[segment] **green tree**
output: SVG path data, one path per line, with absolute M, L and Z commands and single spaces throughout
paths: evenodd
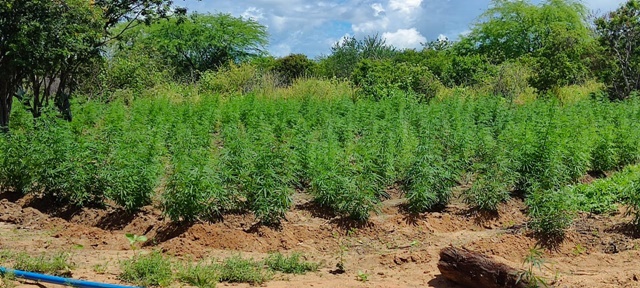
M 388 59 L 394 56 L 398 51 L 391 45 L 387 44 L 385 39 L 376 34 L 373 36 L 368 36 L 361 40 L 354 37 L 346 37 L 331 47 L 331 54 L 321 59 L 320 63 L 323 75 L 327 77 L 333 77 L 345 79 L 350 77 L 354 70 L 355 65 L 364 59 L 377 60 Z
M 640 1 L 634 0 L 630 0 L 616 10 L 609 13 L 595 20 L 595 22 L 598 39 L 604 49 L 602 56 L 603 67 L 598 73 L 601 80 L 607 84 L 611 98 L 622 99 L 627 98 L 632 92 L 640 89 Z
M 493 0 L 490 9 L 483 13 L 478 23 L 472 28 L 472 32 L 455 45 L 455 49 L 462 54 L 477 54 L 486 55 L 493 63 L 498 64 L 510 60 L 516 60 L 523 57 L 532 57 L 536 72 L 541 72 L 532 77 L 532 84 L 542 92 L 555 86 L 578 83 L 588 77 L 588 57 L 593 50 L 595 42 L 587 21 L 587 10 L 583 4 L 574 0 L 547 0 L 540 5 L 536 5 L 524 0 L 513 1 L 507 0 Z
M 13 96 L 26 81 L 31 93 L 18 93 L 24 103 L 28 105 L 34 117 L 39 117 L 43 106 L 48 105 L 50 101 L 55 101 L 56 106 L 70 119 L 68 96 L 70 92 L 75 69 L 89 58 L 99 55 L 95 44 L 100 40 L 102 24 L 98 9 L 86 1 L 72 0 L 63 2 L 40 0 L 33 1 L 11 0 L 0 4 L 0 64 L 0 103 L 2 103 L 0 126 L 7 130 Z
M 316 63 L 309 59 L 303 54 L 292 54 L 287 56 L 277 59 L 274 64 L 273 71 L 277 72 L 279 75 L 287 85 L 291 85 L 295 79 L 311 74 L 316 64 Z
M 67 120 L 71 120 L 69 98 L 75 88 L 77 80 L 85 65 L 101 57 L 100 51 L 109 41 L 120 36 L 109 33 L 109 29 L 121 21 L 127 24 L 124 31 L 138 23 L 150 22 L 154 19 L 168 15 L 172 10 L 173 0 L 103 0 L 91 1 L 75 0 L 61 1 L 39 0 L 7 0 L 0 3 L 0 130 L 8 131 L 13 98 L 17 96 L 31 111 L 34 117 L 40 117 L 43 107 L 53 104 L 59 109 Z M 180 8 L 176 10 L 180 15 L 185 10 Z
M 265 54 L 264 47 L 268 44 L 266 27 L 253 20 L 248 20 L 226 14 L 192 14 L 185 18 L 177 17 L 172 17 L 165 21 L 160 21 L 147 26 L 139 26 L 124 33 L 123 39 L 120 43 L 122 54 L 131 51 L 147 51 L 153 58 L 174 70 L 177 76 L 183 79 L 197 79 L 199 73 L 209 70 L 216 70 L 230 62 L 239 63 Z M 126 28 L 123 23 L 119 29 Z

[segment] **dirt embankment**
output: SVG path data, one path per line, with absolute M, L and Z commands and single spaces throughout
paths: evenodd
M 0 201 L 0 249 L 34 253 L 59 250 L 71 251 L 78 268 L 73 271 L 74 277 L 114 283 L 118 283 L 119 261 L 132 256 L 125 233 L 145 235 L 150 239 L 143 248 L 147 250 L 157 249 L 183 259 L 212 257 L 220 258 L 238 254 L 248 257 L 263 258 L 268 252 L 279 251 L 286 254 L 295 251 L 301 252 L 310 260 L 322 262 L 324 267 L 318 272 L 300 276 L 283 276 L 267 283 L 266 287 L 458 287 L 439 276 L 437 265 L 439 250 L 450 245 L 463 247 L 489 255 L 502 262 L 520 268 L 531 248 L 538 246 L 542 247 L 548 268 L 538 274 L 546 277 L 558 287 L 640 287 L 640 240 L 622 213 L 610 216 L 581 215 L 562 243 L 541 243 L 526 231 L 526 219 L 523 202 L 515 199 L 501 206 L 497 214 L 479 213 L 459 204 L 449 206 L 443 211 L 414 215 L 403 212 L 401 199 L 393 198 L 384 203 L 380 214 L 374 215 L 368 224 L 362 225 L 332 217 L 305 199 L 305 195 L 298 195 L 295 208 L 288 213 L 286 221 L 278 228 L 257 226 L 252 215 L 231 215 L 218 222 L 183 225 L 171 223 L 151 206 L 134 215 L 129 215 L 117 209 L 91 209 L 63 210 L 37 199 L 7 199 L 6 194 Z M 342 257 L 347 272 L 343 274 L 331 273 Z M 107 266 L 105 273 L 99 274 L 93 269 L 97 265 Z M 368 275 L 366 283 L 356 280 L 358 272 Z

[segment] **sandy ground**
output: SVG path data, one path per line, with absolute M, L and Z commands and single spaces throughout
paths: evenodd
M 373 215 L 369 224 L 362 225 L 340 220 L 314 206 L 303 193 L 296 195 L 296 204 L 281 227 L 275 228 L 256 226 L 252 215 L 231 215 L 216 223 L 204 223 L 187 226 L 173 225 L 151 206 L 133 216 L 116 209 L 99 210 L 86 208 L 72 211 L 56 208 L 40 199 L 11 199 L 12 194 L 0 195 L 0 250 L 23 251 L 35 254 L 45 251 L 69 251 L 76 266 L 72 273 L 74 278 L 122 284 L 117 278 L 120 260 L 132 257 L 133 253 L 124 234 L 130 232 L 150 238 L 143 251 L 159 250 L 182 259 L 221 258 L 240 254 L 246 257 L 262 258 L 272 251 L 279 251 L 286 254 L 296 251 L 301 252 L 310 260 L 324 263 L 320 271 L 300 276 L 278 275 L 264 287 L 460 287 L 440 276 L 437 266 L 439 250 L 448 246 L 463 247 L 489 255 L 495 259 L 517 268 L 523 268 L 523 261 L 530 248 L 543 245 L 525 230 L 524 204 L 519 200 L 513 200 L 501 206 L 498 213 L 489 215 L 478 213 L 459 203 L 451 205 L 443 211 L 414 215 L 403 212 L 403 200 L 396 197 L 384 202 L 380 214 Z M 561 244 L 543 246 L 544 256 L 549 268 L 540 274 L 546 276 L 555 287 L 640 287 L 640 240 L 628 224 L 629 219 L 619 214 L 606 216 L 581 215 Z M 342 255 L 345 262 L 346 274 L 331 274 Z M 18 283 L 18 287 L 56 287 L 50 284 Z M 108 268 L 102 275 L 95 272 L 94 265 L 103 265 Z M 364 283 L 356 279 L 357 273 L 367 273 L 368 281 Z M 249 287 L 245 285 L 219 283 L 218 287 Z

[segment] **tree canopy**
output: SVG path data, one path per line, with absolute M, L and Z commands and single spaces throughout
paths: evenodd
M 599 76 L 609 87 L 610 96 L 619 99 L 627 98 L 632 92 L 640 89 L 640 1 L 634 0 L 630 0 L 618 9 L 598 18 L 595 22 L 598 35 L 598 39 L 604 50 L 602 61 L 604 66 L 599 72 Z
M 124 34 L 125 41 L 121 41 L 120 51 L 143 51 L 154 56 L 156 60 L 162 62 L 173 69 L 180 78 L 197 76 L 200 72 L 216 69 L 231 62 L 239 63 L 253 57 L 266 55 L 265 47 L 268 43 L 268 36 L 266 27 L 253 20 L 236 17 L 226 14 L 192 14 L 185 18 L 173 17 L 145 26 L 139 26 L 130 30 Z M 123 29 L 126 24 L 122 24 L 116 29 Z

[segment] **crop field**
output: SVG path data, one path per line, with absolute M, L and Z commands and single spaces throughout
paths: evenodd
M 10 134 L 0 136 L 1 146 L 0 184 L 5 199 L 23 199 L 24 205 L 45 205 L 49 214 L 72 222 L 77 213 L 122 214 L 125 222 L 113 226 L 80 219 L 78 223 L 110 230 L 155 235 L 152 240 L 160 244 L 177 236 L 162 235 L 159 222 L 178 230 L 178 235 L 203 223 L 210 229 L 239 217 L 256 231 L 278 231 L 300 222 L 300 211 L 312 211 L 306 216 L 334 223 L 334 233 L 349 235 L 380 221 L 392 210 L 397 217 L 420 219 L 463 207 L 472 213 L 456 221 L 487 215 L 508 231 L 522 222 L 533 239 L 557 239 L 575 232 L 572 225 L 585 221 L 583 215 L 610 215 L 624 208 L 624 224 L 636 225 L 640 209 L 640 170 L 637 165 L 640 155 L 640 101 L 613 102 L 587 99 L 568 104 L 542 99 L 523 104 L 508 103 L 503 98 L 463 95 L 421 104 L 400 93 L 381 101 L 354 100 L 347 96 L 318 97 L 313 95 L 274 99 L 252 95 L 229 97 L 204 94 L 190 97 L 186 87 L 183 96 L 166 93 L 136 100 L 128 104 L 87 102 L 79 104 L 73 123 L 52 117 L 41 117 L 34 122 L 23 110 L 15 109 Z M 158 218 L 144 232 L 125 223 L 142 215 Z M 515 220 L 500 219 L 508 207 L 520 206 Z M 416 239 L 430 236 L 418 226 L 405 226 Z M 340 249 L 346 249 L 338 236 L 331 234 Z M 466 229 L 464 225 L 446 230 Z M 177 250 L 188 255 L 194 251 Z
M 211 96 L 196 101 L 186 98 L 177 103 L 166 97 L 135 101 L 130 106 L 89 103 L 80 107 L 73 123 L 49 118 L 38 119 L 35 126 L 28 120 L 17 119 L 10 135 L 4 137 L 0 184 L 12 192 L 51 198 L 62 205 L 101 207 L 110 202 L 132 213 L 154 202 L 172 221 L 185 222 L 223 218 L 227 213 L 251 212 L 262 225 L 278 225 L 291 208 L 295 191 L 309 194 L 318 206 L 337 216 L 357 221 L 367 221 L 394 187 L 404 196 L 408 214 L 434 211 L 447 205 L 453 197 L 460 197 L 466 204 L 481 210 L 496 211 L 499 204 L 508 200 L 514 190 L 527 200 L 534 231 L 551 236 L 561 234 L 570 223 L 573 212 L 582 211 L 600 214 L 615 210 L 616 204 L 625 203 L 635 207 L 634 191 L 615 191 L 607 187 L 602 193 L 579 187 L 567 188 L 589 173 L 595 174 L 615 171 L 638 162 L 640 155 L 640 102 L 606 103 L 587 101 L 566 105 L 543 100 L 524 105 L 510 105 L 500 98 L 482 97 L 475 99 L 458 98 L 422 105 L 400 96 L 383 101 L 353 101 L 347 97 L 324 99 L 303 96 L 291 99 L 266 99 L 250 96 L 227 99 Z M 472 184 L 453 195 L 451 189 L 466 181 Z M 637 182 L 636 173 L 626 181 Z

